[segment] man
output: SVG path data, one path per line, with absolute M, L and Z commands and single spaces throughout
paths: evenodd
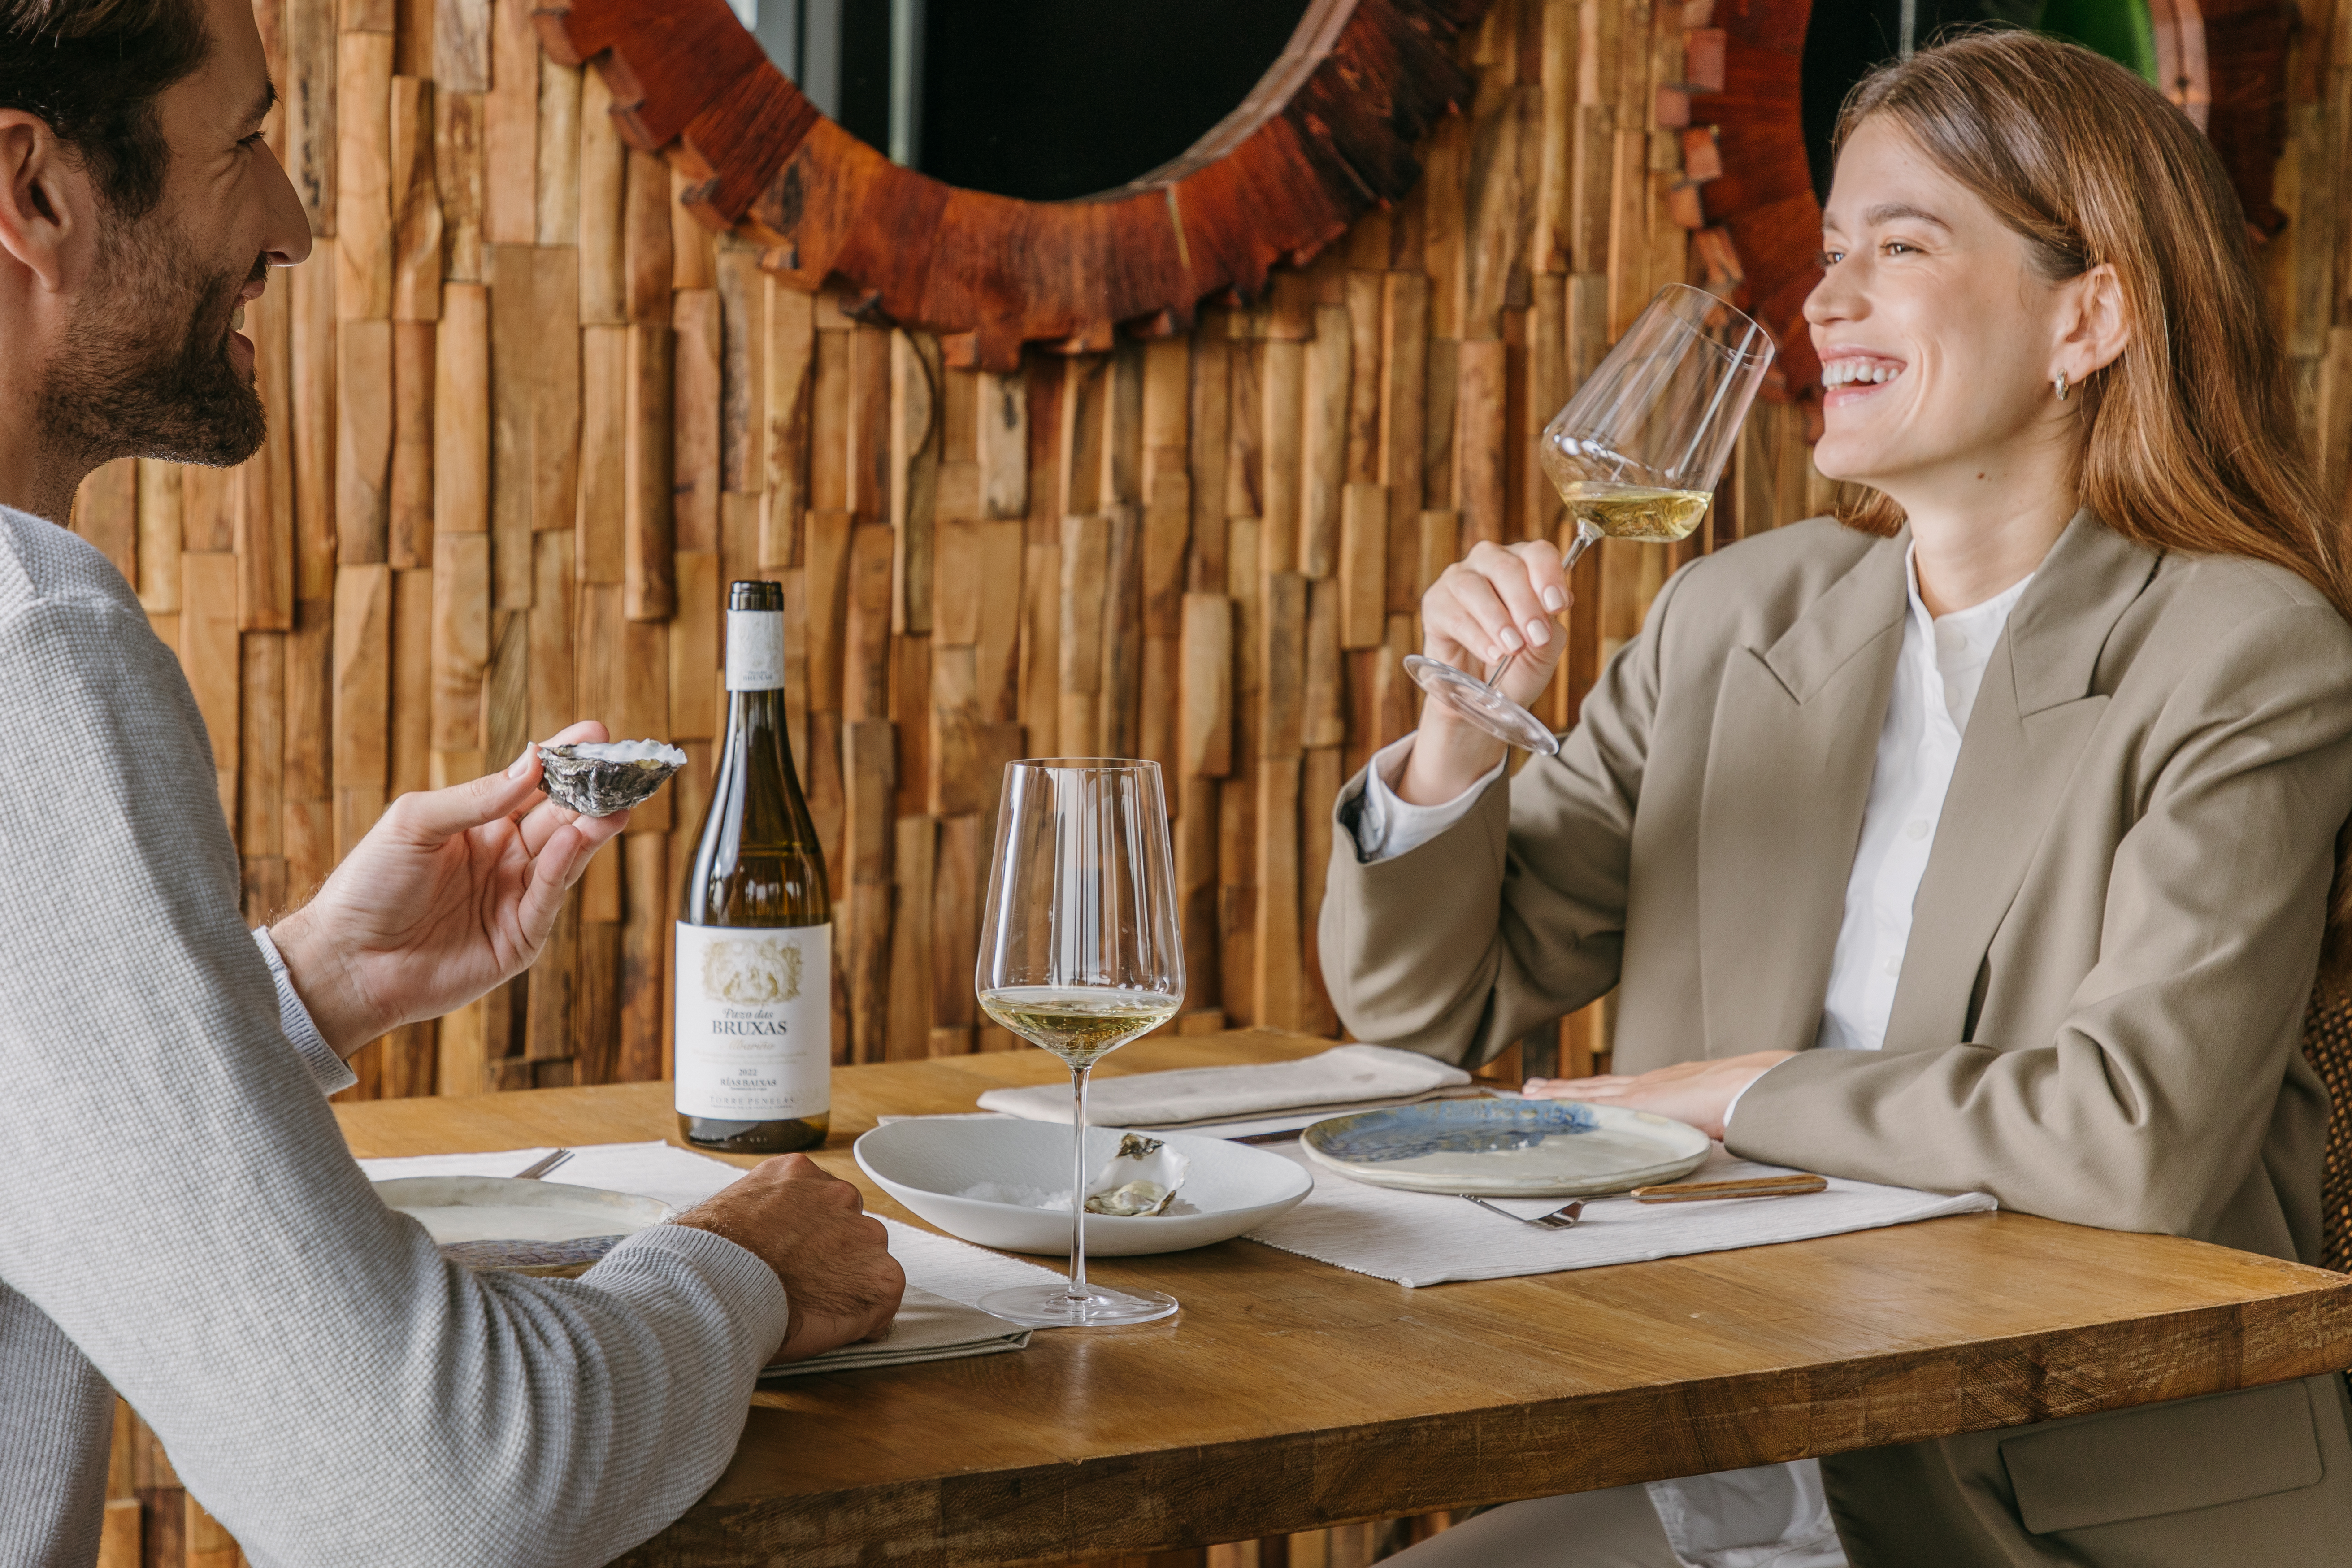
M 444 1265 L 419 1226 L 383 1207 L 344 1149 L 322 1094 L 351 1080 L 341 1058 L 392 1026 L 456 1007 L 531 963 L 568 889 L 622 819 L 583 820 L 538 796 L 530 752 L 499 776 L 398 801 L 304 910 L 248 935 L 202 723 L 184 682 L 118 573 L 59 525 L 88 471 L 125 454 L 226 465 L 251 455 L 264 427 L 241 310 L 310 247 L 302 211 L 259 132 L 273 97 L 247 0 L 0 0 L 0 1565 L 88 1564 L 94 1559 L 115 1391 L 156 1428 L 187 1486 L 262 1564 L 599 1564 L 660 1529 L 715 1479 L 734 1448 L 758 1367 L 877 1333 L 892 1317 L 904 1279 L 853 1189 L 797 1156 L 770 1162 L 677 1224 L 634 1237 L 577 1282 L 473 1274 Z

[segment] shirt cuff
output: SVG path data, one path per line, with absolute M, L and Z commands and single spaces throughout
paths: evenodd
M 269 970 L 277 990 L 281 1032 L 303 1059 L 323 1093 L 331 1094 L 356 1084 L 356 1075 L 324 1039 L 299 995 L 280 954 L 265 926 L 250 932 Z
M 1774 1069 L 1786 1063 L 1784 1061 L 1766 1069 L 1740 1089 L 1727 1107 L 1723 1121 L 1723 1140 L 1727 1151 L 1732 1134 L 1733 1119 L 1738 1105 L 1745 1095 Z
M 1501 761 L 1454 798 L 1436 805 L 1419 805 L 1405 802 L 1392 791 L 1409 762 L 1414 737 L 1409 734 L 1372 755 L 1353 829 L 1360 863 L 1369 864 L 1400 857 L 1441 835 L 1470 812 L 1487 785 L 1502 773 L 1505 764 Z

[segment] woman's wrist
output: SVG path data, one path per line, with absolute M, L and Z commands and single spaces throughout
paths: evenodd
M 1505 759 L 1508 750 L 1503 742 L 1444 710 L 1440 702 L 1427 703 L 1402 773 L 1391 787 L 1398 797 L 1409 805 L 1428 806 L 1446 804 L 1474 786 Z

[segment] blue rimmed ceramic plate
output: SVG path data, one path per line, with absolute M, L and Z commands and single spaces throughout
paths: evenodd
M 1707 1137 L 1686 1124 L 1644 1111 L 1572 1100 L 1498 1100 L 1431 1101 L 1328 1119 L 1310 1125 L 1301 1136 L 1302 1147 L 1313 1161 L 1356 1181 L 1403 1190 L 1508 1197 L 1590 1195 L 1678 1179 L 1699 1166 L 1710 1150 Z

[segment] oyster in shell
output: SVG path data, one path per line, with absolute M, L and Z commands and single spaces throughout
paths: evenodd
M 1164 1213 L 1182 1183 L 1189 1167 L 1189 1158 L 1159 1141 L 1131 1132 L 1123 1135 L 1118 1152 L 1088 1187 L 1084 1205 L 1088 1213 L 1124 1217 L 1156 1215 Z
M 540 787 L 555 801 L 590 817 L 602 817 L 633 807 L 649 798 L 688 758 L 681 750 L 650 739 L 618 742 L 587 742 L 538 747 L 542 767 Z

